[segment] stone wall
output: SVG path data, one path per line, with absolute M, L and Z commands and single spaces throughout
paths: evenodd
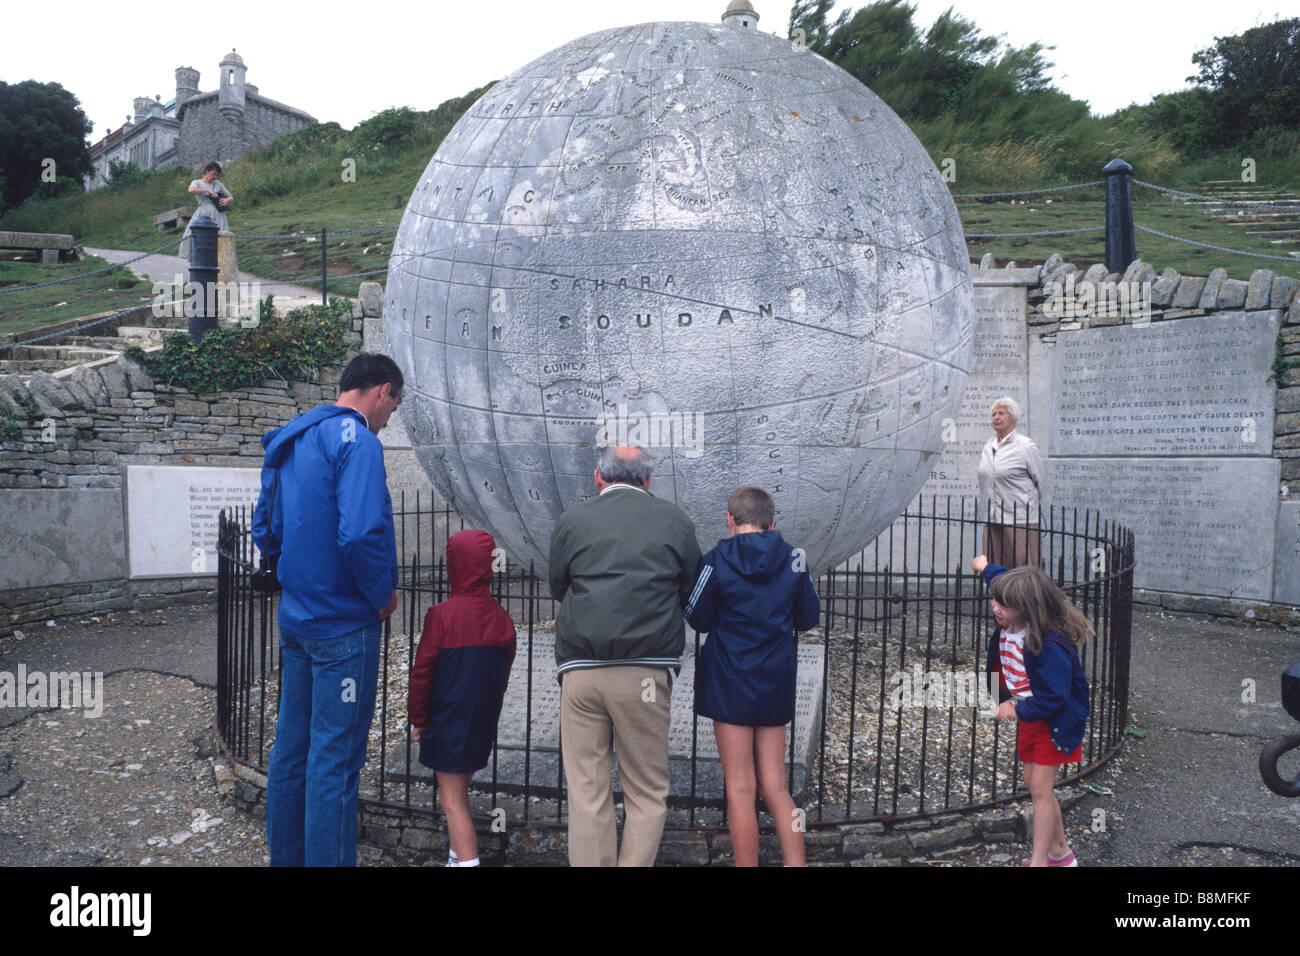
M 1139 542 L 1136 600 L 1171 609 L 1300 625 L 1300 402 L 1300 374 L 1287 366 L 1300 358 L 1300 281 L 1261 268 L 1247 280 L 1229 279 L 1222 268 L 1197 278 L 1135 260 L 1123 274 L 1109 274 L 1101 263 L 1082 270 L 1054 255 L 1041 268 L 994 270 L 987 260 L 976 274 L 1026 286 L 1028 431 L 1043 451 L 1058 504 L 1089 505 L 1111 513 L 1129 506 Z M 1137 294 L 1119 308 L 1080 308 L 1122 286 Z
M 215 566 L 198 575 L 131 579 L 128 570 L 126 469 L 141 465 L 210 466 L 255 469 L 261 466 L 261 436 L 303 411 L 335 399 L 340 368 L 324 368 L 313 381 L 289 384 L 268 380 L 253 388 L 199 395 L 151 379 L 139 367 L 120 356 L 56 372 L 34 371 L 25 385 L 14 373 L 0 377 L 0 419 L 21 427 L 20 437 L 0 439 L 0 537 L 7 543 L 0 556 L 0 628 L 52 616 L 214 597 Z M 351 348 L 360 347 L 362 323 L 359 306 L 352 321 Z
M 818 826 L 811 820 L 805 835 L 806 858 L 810 865 L 843 866 L 894 866 L 943 859 L 982 844 L 1029 844 L 1032 838 L 1032 804 L 1027 800 L 973 812 L 940 814 L 928 818 L 886 822 L 875 821 Z M 567 866 L 567 831 L 564 824 L 554 824 L 555 806 L 542 801 L 529 806 L 529 823 L 523 823 L 523 805 L 518 802 L 471 794 L 471 810 L 476 818 L 481 858 L 486 865 L 533 866 Z M 447 831 L 441 815 L 368 800 L 362 794 L 357 858 L 375 865 L 442 866 L 448 855 Z M 734 863 L 729 835 L 717 810 L 698 810 L 692 827 L 688 812 L 670 809 L 656 863 L 662 866 L 730 866 Z M 222 756 L 212 763 L 219 793 L 230 798 L 240 810 L 265 820 L 265 773 Z M 1087 821 L 1100 799 L 1076 783 L 1058 787 L 1055 792 L 1068 826 Z M 760 842 L 760 861 L 768 865 L 781 862 L 776 840 L 768 833 Z
M 219 111 L 217 94 L 209 93 L 193 98 L 185 104 L 178 141 L 178 154 L 181 165 L 201 165 L 214 160 L 224 162 L 232 160 L 253 147 L 267 144 L 282 135 L 307 125 L 311 121 L 305 115 L 253 94 L 247 95 L 244 110 L 235 119 L 228 119 Z

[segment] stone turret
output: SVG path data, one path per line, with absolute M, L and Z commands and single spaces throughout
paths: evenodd
M 722 22 L 727 26 L 740 29 L 757 30 L 757 22 L 759 17 L 749 0 L 731 0 L 726 10 L 722 16 Z
M 176 93 L 175 100 L 177 109 L 187 100 L 198 93 L 199 72 L 190 67 L 180 67 L 175 70 L 176 84 Z
M 246 67 L 241 57 L 233 49 L 221 61 L 219 67 L 219 84 L 218 105 L 222 115 L 229 119 L 235 119 L 244 113 L 246 98 L 246 84 L 245 79 Z
M 137 124 L 141 122 L 153 113 L 157 104 L 151 99 L 147 97 L 137 97 L 133 99 L 133 107 L 134 111 L 133 122 Z

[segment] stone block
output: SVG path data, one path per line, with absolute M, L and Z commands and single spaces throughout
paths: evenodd
M 34 394 L 39 393 L 49 400 L 53 405 L 61 410 L 79 408 L 80 404 L 76 398 L 64 385 L 49 372 L 39 370 L 32 373 L 29 379 L 28 387 Z
M 110 400 L 119 399 L 126 400 L 129 396 L 130 389 L 124 368 L 115 362 L 99 364 L 96 370 L 104 381 Z
M 910 840 L 913 850 L 920 853 L 927 853 L 971 843 L 978 839 L 978 835 L 973 824 L 968 821 L 964 821 L 950 826 L 942 827 L 924 832 L 912 834 Z
M 892 834 L 884 835 L 861 833 L 851 833 L 844 836 L 842 844 L 843 855 L 850 859 L 878 855 L 889 857 L 901 857 L 912 853 L 911 843 L 908 836 L 901 834 Z
M 412 826 L 407 826 L 402 829 L 400 840 L 400 845 L 407 848 L 417 850 L 427 850 L 432 849 L 435 843 L 434 835 L 431 830 L 419 828 Z
M 1231 279 L 1226 279 L 1222 284 L 1218 295 L 1217 308 L 1223 310 L 1239 309 L 1244 307 L 1249 289 L 1249 283 L 1243 280 Z
M 179 416 L 196 417 L 207 417 L 209 413 L 209 403 L 201 401 L 177 400 L 174 406 L 175 414 Z
M 657 863 L 661 865 L 690 866 L 706 866 L 709 862 L 709 848 L 703 834 L 695 833 L 673 833 L 664 835 L 657 858 Z
M 1160 308 L 1167 308 L 1172 302 L 1181 280 L 1179 273 L 1170 267 L 1164 271 L 1159 279 L 1154 283 L 1152 291 L 1152 306 Z
M 1300 284 L 1300 280 L 1290 277 L 1278 276 L 1273 279 L 1269 307 L 1273 309 L 1287 309 L 1295 300 Z
M 1206 284 L 1205 278 L 1187 276 L 1182 279 L 1174 296 L 1171 304 L 1173 308 L 1182 309 L 1196 308 Z
M 1198 307 L 1202 309 L 1211 310 L 1216 308 L 1221 287 L 1228 277 L 1226 269 L 1216 268 L 1210 272 L 1204 289 L 1198 303 Z
M 361 282 L 358 291 L 358 296 L 362 317 L 377 317 L 382 315 L 383 297 L 383 287 L 379 282 L 371 281 Z
M 1250 279 L 1245 305 L 1247 311 L 1268 309 L 1273 282 L 1276 277 L 1272 270 L 1262 269 L 1254 271 Z
M 152 378 L 137 364 L 129 360 L 123 355 L 119 355 L 114 363 L 122 372 L 126 379 L 129 389 L 133 391 L 152 391 L 154 383 Z
M 1084 274 L 1083 281 L 1095 283 L 1105 281 L 1109 273 L 1104 263 L 1096 263 L 1088 268 Z

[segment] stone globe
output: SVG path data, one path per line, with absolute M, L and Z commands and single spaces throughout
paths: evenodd
M 592 495 L 596 450 L 603 443 L 644 445 L 656 462 L 651 492 L 675 501 L 693 518 L 704 551 L 726 533 L 725 500 L 740 485 L 759 485 L 776 497 L 778 530 L 803 551 L 814 574 L 836 566 L 872 541 L 913 501 L 941 447 L 945 420 L 956 418 L 970 363 L 973 311 L 969 261 L 956 207 L 934 163 L 906 125 L 860 81 L 797 43 L 759 32 L 739 7 L 718 24 L 658 21 L 591 33 L 547 53 L 489 89 L 450 131 L 416 184 L 395 239 L 386 292 L 383 333 L 407 381 L 402 413 L 417 456 L 438 491 L 469 525 L 489 530 L 512 558 L 545 574 L 551 533 L 563 511 Z

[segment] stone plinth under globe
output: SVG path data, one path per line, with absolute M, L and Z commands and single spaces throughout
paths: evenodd
M 554 50 L 492 87 L 449 133 L 416 186 L 394 242 L 384 311 L 385 337 L 407 380 L 403 412 L 416 454 L 438 490 L 469 524 L 490 530 L 513 558 L 545 570 L 551 532 L 562 511 L 592 494 L 598 427 L 659 425 L 653 493 L 676 501 L 695 521 L 704 550 L 725 534 L 725 499 L 737 485 L 758 484 L 776 496 L 778 527 L 819 573 L 849 557 L 886 528 L 917 494 L 940 447 L 945 418 L 955 418 L 969 365 L 973 312 L 967 253 L 956 209 L 934 164 L 906 126 L 880 99 L 840 68 L 775 36 L 718 24 L 648 23 L 590 34 Z

